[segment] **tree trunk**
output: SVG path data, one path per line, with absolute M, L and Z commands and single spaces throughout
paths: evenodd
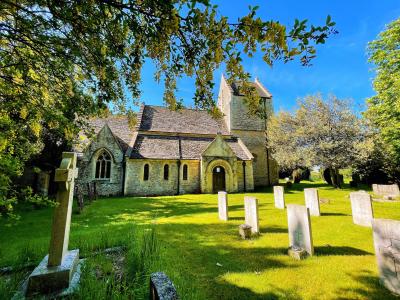
M 335 188 L 341 188 L 341 180 L 338 168 L 331 168 L 331 173 L 332 183 Z

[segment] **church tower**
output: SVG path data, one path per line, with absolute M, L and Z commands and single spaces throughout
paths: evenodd
M 274 184 L 278 182 L 278 167 L 275 160 L 271 156 L 271 151 L 266 146 L 266 138 L 267 114 L 263 118 L 250 114 L 244 99 L 244 95 L 240 91 L 238 83 L 229 84 L 222 74 L 218 98 L 218 107 L 224 115 L 224 120 L 231 135 L 239 137 L 244 143 L 253 155 L 253 168 L 254 186 L 266 186 Z M 263 105 L 262 109 L 265 113 L 272 112 L 272 96 L 266 88 L 256 79 L 252 84 L 255 88 L 260 97 L 260 105 Z

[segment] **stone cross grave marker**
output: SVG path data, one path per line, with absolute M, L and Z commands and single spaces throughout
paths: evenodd
M 373 219 L 372 223 L 375 252 L 381 281 L 385 287 L 394 293 L 400 295 L 400 221 L 396 220 L 382 219 Z
M 318 189 L 314 188 L 306 188 L 305 190 L 304 188 L 305 204 L 308 209 L 309 207 L 310 215 L 315 216 L 320 216 L 320 207 L 319 198 Z
M 287 207 L 288 227 L 289 233 L 289 247 L 293 249 L 304 249 L 310 256 L 314 254 L 314 250 L 312 238 L 312 233 L 311 226 L 309 209 L 306 207 L 301 205 L 289 204 Z
M 371 227 L 371 222 L 373 218 L 373 212 L 371 196 L 367 193 L 363 191 L 355 192 L 350 193 L 351 208 L 352 208 L 353 223 L 359 225 L 364 226 Z
M 227 221 L 228 219 L 228 199 L 227 192 L 223 191 L 219 191 L 221 192 L 218 192 L 218 208 L 219 218 L 220 220 Z
M 71 218 L 74 187 L 74 181 L 77 176 L 77 170 L 76 166 L 77 158 L 76 153 L 68 152 L 63 152 L 60 168 L 56 169 L 54 180 L 58 183 L 58 189 L 56 197 L 58 204 L 54 210 L 52 229 L 49 253 L 32 273 L 28 279 L 26 294 L 29 295 L 37 293 L 49 293 L 68 288 L 73 278 L 79 262 L 79 249 L 68 251 Z
M 245 215 L 245 224 L 250 225 L 251 227 L 251 232 L 257 234 L 259 233 L 259 224 L 258 205 L 258 201 L 259 200 L 254 197 L 246 196 L 244 197 Z
M 285 209 L 284 189 L 284 187 L 282 186 L 275 186 L 273 187 L 274 193 L 274 197 L 275 207 L 281 209 Z

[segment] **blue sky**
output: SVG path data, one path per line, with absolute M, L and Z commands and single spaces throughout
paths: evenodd
M 252 58 L 243 57 L 245 69 L 260 80 L 270 91 L 273 95 L 275 111 L 284 110 L 291 110 L 295 108 L 297 99 L 320 91 L 323 95 L 334 94 L 341 98 L 350 98 L 354 100 L 356 110 L 362 110 L 366 98 L 374 94 L 372 87 L 372 80 L 374 76 L 373 66 L 367 63 L 366 47 L 368 42 L 374 40 L 387 24 L 400 17 L 400 0 L 346 0 L 304 0 L 300 1 L 288 0 L 243 1 L 235 0 L 213 1 L 218 6 L 220 14 L 228 16 L 232 21 L 247 13 L 249 5 L 259 5 L 258 15 L 266 20 L 271 19 L 277 20 L 281 23 L 290 26 L 296 18 L 309 20 L 310 24 L 323 25 L 327 15 L 331 15 L 340 33 L 329 38 L 326 44 L 317 47 L 317 56 L 310 67 L 302 67 L 297 60 L 286 64 L 278 62 L 271 68 L 262 61 L 261 53 Z M 142 92 L 141 100 L 147 104 L 158 105 L 163 105 L 163 84 L 157 84 L 153 78 L 154 66 L 150 63 L 146 63 L 143 69 L 141 86 Z M 187 106 L 193 105 L 194 83 L 193 78 L 182 78 L 178 84 L 178 98 L 182 98 Z M 224 70 L 220 69 L 215 71 L 215 97 L 217 97 L 220 77 Z

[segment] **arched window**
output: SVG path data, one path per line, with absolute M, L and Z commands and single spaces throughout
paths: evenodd
M 144 167 L 143 180 L 146 181 L 149 179 L 149 164 L 145 164 Z
M 169 178 L 169 165 L 167 164 L 165 165 L 164 166 L 164 180 L 168 180 Z
M 110 178 L 111 166 L 111 157 L 109 153 L 105 151 L 103 151 L 98 157 L 96 163 L 95 178 L 98 179 L 108 179 Z
M 187 180 L 188 178 L 188 167 L 185 163 L 185 165 L 183 165 L 183 180 Z

